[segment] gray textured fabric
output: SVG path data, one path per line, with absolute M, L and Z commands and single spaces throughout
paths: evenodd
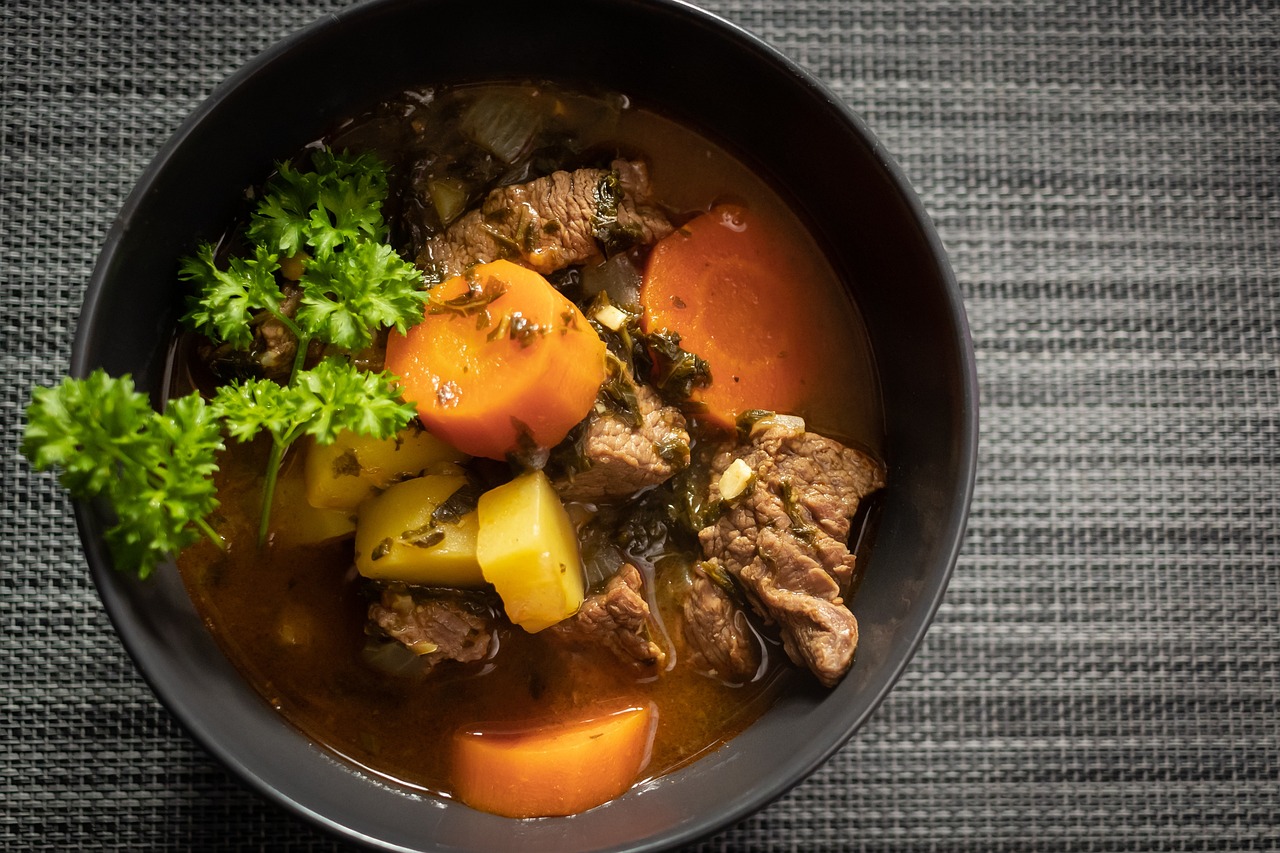
M 969 0 L 716 0 L 705 5 L 765 37 L 818 75 L 868 120 L 917 185 L 948 246 L 970 310 L 984 407 L 981 470 L 966 548 L 938 620 L 900 685 L 857 737 L 814 777 L 758 815 L 698 846 L 697 850 L 1150 850 L 1275 849 L 1280 843 L 1280 334 L 1280 15 L 1274 3 Z M 33 382 L 49 384 L 65 371 L 80 298 L 99 245 L 130 186 L 167 136 L 218 81 L 280 36 L 343 4 L 336 2 L 1 2 L 0 7 L 0 382 L 0 526 L 0 847 L 15 850 L 330 850 L 334 842 L 240 789 L 160 708 L 119 647 L 86 575 L 67 504 L 49 478 L 33 476 L 16 455 L 22 410 Z

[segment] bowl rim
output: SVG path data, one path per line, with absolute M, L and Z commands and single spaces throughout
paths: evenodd
M 877 692 L 867 702 L 864 710 L 834 739 L 804 753 L 788 772 L 717 812 L 713 818 L 687 822 L 627 850 L 657 850 L 689 843 L 737 823 L 783 795 L 830 759 L 876 711 L 913 660 L 944 599 L 961 552 L 977 476 L 979 437 L 977 377 L 973 343 L 961 292 L 942 241 L 921 200 L 906 175 L 858 113 L 813 74 L 759 36 L 726 18 L 682 0 L 616 0 L 617 5 L 646 7 L 682 20 L 683 24 L 711 29 L 757 56 L 826 103 L 827 108 L 868 143 L 929 250 L 941 286 L 940 290 L 961 364 L 959 401 L 962 432 L 957 459 L 959 476 L 950 489 L 951 512 L 944 529 L 951 533 L 941 550 L 946 564 L 940 568 L 931 598 L 914 612 L 916 626 Z M 220 81 L 159 148 L 134 185 L 109 228 L 87 284 L 73 342 L 70 375 L 84 378 L 96 365 L 89 362 L 88 345 L 101 322 L 99 306 L 123 238 L 159 176 L 174 157 L 231 93 L 309 40 L 343 27 L 353 20 L 403 6 L 418 5 L 420 0 L 371 0 L 327 15 L 280 38 Z M 125 610 L 105 548 L 95 534 L 96 514 L 91 504 L 74 500 L 73 511 L 93 581 L 117 636 L 154 695 L 193 740 L 256 793 L 293 815 L 305 818 L 342 839 L 386 850 L 415 849 L 387 843 L 331 819 L 285 793 L 252 770 L 169 695 L 167 684 L 156 680 L 142 630 L 124 618 Z

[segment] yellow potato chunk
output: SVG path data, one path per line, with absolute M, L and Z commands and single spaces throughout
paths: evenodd
M 325 445 L 313 444 L 307 451 L 305 472 L 307 501 L 314 507 L 353 511 L 364 501 L 397 480 L 415 477 L 437 465 L 466 461 L 468 457 L 420 427 L 412 426 L 391 439 L 378 439 L 349 432 L 341 433 L 333 444 Z
M 317 544 L 349 535 L 355 530 L 355 516 L 351 511 L 312 507 L 304 498 L 305 486 L 302 465 L 290 465 L 282 471 L 276 485 L 274 502 L 275 508 L 271 516 L 270 539 L 273 544 L 288 547 Z
M 476 542 L 478 559 L 485 579 L 495 587 L 512 622 L 533 634 L 576 613 L 584 598 L 584 579 L 576 534 L 570 518 L 546 476 L 540 470 L 520 475 L 510 482 L 484 493 L 478 502 L 479 529 Z
M 453 522 L 432 519 L 436 508 L 467 483 L 461 472 L 454 474 L 436 474 L 399 482 L 361 505 L 357 521 L 355 545 L 357 569 L 364 577 L 425 585 L 452 587 L 477 587 L 485 582 L 477 558 L 478 517 L 474 509 Z

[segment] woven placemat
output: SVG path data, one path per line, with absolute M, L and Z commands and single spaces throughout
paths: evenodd
M 948 247 L 970 311 L 984 408 L 981 470 L 965 549 L 939 618 L 900 685 L 856 738 L 807 783 L 696 850 L 1236 850 L 1280 847 L 1280 316 L 1280 16 L 1274 3 L 1125 2 L 989 0 L 715 0 L 706 6 L 763 36 L 814 72 L 866 118 L 918 187 Z M 0 627 L 0 848 L 15 850 L 331 850 L 338 844 L 245 791 L 180 731 L 129 664 L 95 598 L 65 501 L 49 478 L 33 476 L 17 455 L 22 411 L 33 383 L 50 384 L 65 372 L 82 292 L 101 242 L 127 191 L 168 135 L 223 77 L 278 38 L 344 4 L 322 0 L 22 2 L 0 1 L 0 442 Z

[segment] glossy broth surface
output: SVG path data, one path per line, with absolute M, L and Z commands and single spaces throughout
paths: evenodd
M 792 667 L 776 642 L 766 641 L 767 658 L 756 681 L 733 687 L 694 672 L 687 664 L 679 629 L 679 600 L 696 552 L 678 541 L 636 557 L 668 657 L 667 668 L 655 676 L 622 665 L 606 650 L 571 649 L 503 623 L 489 658 L 476 664 L 443 664 L 426 676 L 414 671 L 392 674 L 367 660 L 366 615 L 371 596 L 354 569 L 351 538 L 307 546 L 289 546 L 290 501 L 301 500 L 301 450 L 286 461 L 267 547 L 254 544 L 266 446 L 232 444 L 221 460 L 219 528 L 232 544 L 225 554 L 205 543 L 189 550 L 179 562 L 183 577 L 197 608 L 227 654 L 267 701 L 307 736 L 372 773 L 408 787 L 448 796 L 451 791 L 448 743 L 455 732 L 494 722 L 535 722 L 581 714 L 585 710 L 651 702 L 658 708 L 658 730 L 647 777 L 664 774 L 723 744 L 765 711 L 781 689 L 820 689 Z M 807 380 L 801 412 L 812 430 L 876 452 L 881 444 L 881 420 L 873 367 L 858 315 L 803 227 L 764 182 L 708 139 L 654 112 L 545 88 L 510 87 L 512 91 L 538 91 L 538 97 L 559 97 L 584 117 L 576 135 L 583 150 L 604 145 L 647 160 L 656 199 L 686 218 L 726 200 L 744 204 L 776 221 L 798 257 L 809 258 L 795 297 L 812 307 L 814 339 L 821 342 L 826 369 Z M 375 151 L 396 170 L 413 158 L 414 135 L 422 123 L 449 114 L 448 99 L 473 97 L 481 88 L 419 92 L 383 105 L 342 125 L 328 141 L 336 147 Z

